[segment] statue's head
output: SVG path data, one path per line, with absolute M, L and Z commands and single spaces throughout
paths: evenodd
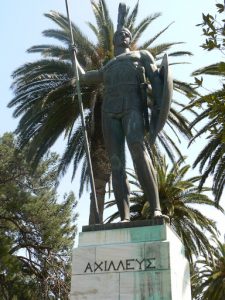
M 130 31 L 127 28 L 123 27 L 119 29 L 115 32 L 113 39 L 113 43 L 115 47 L 129 47 L 131 40 L 132 36 Z
M 131 40 L 132 36 L 131 33 L 128 28 L 125 27 L 127 14 L 128 14 L 128 11 L 125 3 L 120 3 L 119 6 L 118 11 L 117 30 L 114 35 L 113 41 L 114 47 L 129 47 Z

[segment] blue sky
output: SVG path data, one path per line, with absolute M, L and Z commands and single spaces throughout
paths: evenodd
M 53 28 L 54 24 L 43 15 L 53 9 L 54 10 L 66 14 L 65 3 L 63 0 L 8 0 L 3 2 L 0 12 L 1 28 L 1 60 L 0 101 L 0 135 L 5 132 L 14 130 L 19 120 L 12 118 L 12 110 L 6 107 L 8 102 L 12 99 L 13 95 L 10 89 L 12 82 L 11 74 L 19 66 L 29 61 L 35 60 L 38 56 L 26 53 L 27 49 L 34 45 L 52 42 L 42 37 L 41 32 L 46 29 Z M 140 5 L 139 15 L 140 19 L 153 13 L 158 12 L 162 12 L 162 17 L 155 21 L 143 37 L 145 40 L 151 37 L 172 22 L 175 22 L 170 28 L 157 42 L 162 42 L 181 41 L 186 43 L 176 48 L 176 50 L 187 50 L 192 52 L 194 56 L 190 58 L 183 59 L 191 64 L 179 66 L 174 67 L 172 71 L 175 77 L 185 81 L 194 81 L 190 76 L 192 71 L 202 66 L 218 61 L 222 58 L 219 52 L 208 53 L 198 46 L 203 42 L 204 38 L 201 34 L 201 29 L 195 25 L 201 22 L 201 18 L 202 12 L 215 14 L 215 3 L 218 1 L 208 0 L 139 0 Z M 92 34 L 88 28 L 86 21 L 94 21 L 94 17 L 91 9 L 90 0 L 70 0 L 71 18 L 92 40 Z M 79 226 L 87 224 L 88 220 L 89 202 L 87 193 L 81 200 L 79 206 L 80 217 L 79 222 Z M 78 197 L 78 176 L 71 185 L 69 174 L 62 181 L 59 191 L 60 194 L 67 192 L 72 189 Z M 110 13 L 116 25 L 116 20 L 118 5 L 120 1 L 116 0 L 106 0 Z M 224 216 L 216 212 L 209 211 L 205 211 L 217 221 L 221 232 L 225 232 L 224 220 Z M 197 144 L 187 150 L 183 145 L 184 152 L 188 154 L 190 162 L 199 150 L 199 145 L 205 141 L 199 140 Z M 213 82 L 209 81 L 206 86 L 212 90 L 218 88 L 217 81 Z M 61 152 L 63 146 L 62 139 L 53 149 Z M 136 0 L 122 1 L 132 8 L 136 4 Z M 224 199 L 222 203 L 225 208 Z

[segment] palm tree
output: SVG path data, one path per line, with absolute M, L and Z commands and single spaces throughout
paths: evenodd
M 87 170 L 87 162 L 84 147 L 84 140 L 80 123 L 77 96 L 74 88 L 75 84 L 70 56 L 70 33 L 67 18 L 58 12 L 51 12 L 45 15 L 58 25 L 59 29 L 47 30 L 43 32 L 44 36 L 59 41 L 63 45 L 40 45 L 31 47 L 27 52 L 41 54 L 42 58 L 32 63 L 25 64 L 17 69 L 13 74 L 14 81 L 12 85 L 15 95 L 8 107 L 14 107 L 14 117 L 21 117 L 16 132 L 19 136 L 20 148 L 29 144 L 29 153 L 28 158 L 35 168 L 41 158 L 62 134 L 66 140 L 66 145 L 59 169 L 59 175 L 64 175 L 71 162 L 73 163 L 73 177 L 75 176 L 79 163 L 83 162 L 81 178 L 80 195 L 83 191 L 84 186 L 89 184 L 89 176 Z M 101 121 L 102 85 L 90 86 L 82 85 L 81 87 L 88 131 L 98 203 L 102 216 L 106 184 L 110 177 L 110 167 L 102 136 Z M 96 25 L 89 22 L 89 26 L 96 36 L 97 42 L 93 43 L 88 38 L 76 25 L 72 24 L 74 39 L 78 51 L 77 56 L 79 62 L 85 70 L 98 69 L 113 57 L 113 41 L 114 27 L 104 0 L 91 1 L 96 21 Z M 162 57 L 162 53 L 178 43 L 165 43 L 152 47 L 153 42 L 168 29 L 169 25 L 152 38 L 138 47 L 137 43 L 142 34 L 151 23 L 161 15 L 155 14 L 145 18 L 137 26 L 135 23 L 138 12 L 138 2 L 131 12 L 127 11 L 127 26 L 133 34 L 132 49 L 136 48 L 147 49 L 153 52 L 157 61 Z M 175 99 L 169 117 L 168 125 L 175 133 L 180 132 L 189 139 L 191 135 L 188 121 L 179 110 L 184 106 Z M 174 158 L 173 150 L 182 155 L 172 139 L 165 131 L 160 134 L 159 139 L 170 157 Z M 174 89 L 188 97 L 192 97 L 195 92 L 187 83 L 174 80 Z M 169 56 L 174 57 L 182 55 L 191 55 L 189 51 L 169 52 Z M 90 220 L 92 224 L 96 220 Z
M 216 247 L 213 252 L 214 256 L 213 260 L 208 257 L 201 259 L 197 260 L 195 264 L 197 272 L 192 276 L 193 290 L 193 295 L 195 300 L 223 300 L 225 293 L 225 244 L 215 239 Z
M 213 182 L 212 189 L 215 196 L 215 202 L 218 206 L 225 184 L 225 116 L 224 100 L 225 98 L 225 89 L 223 84 L 222 88 L 208 94 L 199 98 L 190 105 L 192 106 L 203 107 L 207 108 L 197 116 L 190 126 L 192 127 L 204 120 L 203 126 L 198 131 L 192 140 L 193 141 L 202 135 L 206 133 L 207 143 L 198 155 L 194 163 L 194 167 L 199 165 L 200 170 L 203 174 L 200 183 L 200 189 L 208 177 L 208 176 L 213 174 Z M 202 68 L 193 72 L 193 76 L 202 75 L 220 76 L 223 80 L 225 75 L 225 62 L 220 62 L 215 64 Z
M 159 196 L 163 214 L 169 216 L 171 228 L 176 232 L 183 242 L 188 260 L 192 263 L 193 261 L 193 257 L 202 254 L 206 256 L 211 253 L 212 249 L 205 233 L 212 235 L 216 235 L 217 232 L 215 222 L 209 218 L 205 217 L 200 211 L 200 206 L 205 205 L 214 206 L 214 202 L 206 195 L 198 192 L 198 187 L 194 184 L 200 180 L 199 176 L 186 179 L 185 178 L 191 166 L 187 165 L 182 166 L 184 160 L 180 159 L 169 168 L 164 158 L 160 157 L 158 161 L 155 159 L 155 165 L 157 176 Z M 132 193 L 130 213 L 131 211 L 131 220 L 142 220 L 151 218 L 149 203 L 144 195 L 138 182 L 135 173 L 130 172 L 127 174 L 131 176 L 131 183 L 136 188 Z M 118 217 L 118 212 L 116 212 L 107 219 L 106 222 L 111 222 Z M 106 208 L 115 205 L 115 201 L 113 200 L 107 203 Z M 205 187 L 201 190 L 204 192 L 211 190 Z M 223 210 L 220 206 L 220 210 L 223 211 Z

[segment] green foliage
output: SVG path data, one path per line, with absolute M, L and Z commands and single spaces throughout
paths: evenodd
M 210 14 L 202 14 L 203 23 L 197 25 L 202 27 L 203 34 L 206 38 L 205 43 L 202 44 L 201 47 L 206 50 L 210 51 L 214 49 L 218 49 L 222 51 L 225 50 L 225 29 L 224 25 L 225 19 L 217 20 L 217 16 L 213 16 Z M 224 11 L 224 5 L 220 3 L 219 2 L 216 6 L 219 13 L 222 14 Z
M 217 240 L 215 240 L 216 247 L 213 252 L 213 259 L 208 257 L 201 259 L 197 260 L 195 264 L 195 272 L 192 277 L 193 295 L 195 300 L 224 300 L 225 290 L 225 244 L 224 244 Z
M 68 299 L 70 280 L 70 259 L 71 251 L 76 231 L 76 226 L 74 225 L 77 215 L 72 212 L 72 208 L 76 208 L 76 202 L 72 193 L 64 197 L 63 201 L 58 203 L 55 187 L 58 161 L 58 157 L 54 154 L 49 153 L 40 163 L 40 165 L 34 173 L 25 158 L 26 147 L 22 153 L 16 147 L 16 141 L 11 134 L 5 134 L 0 139 L 0 251 L 1 255 L 0 260 L 0 299 L 6 300 L 11 299 L 17 300 L 62 299 Z
M 213 175 L 213 182 L 212 189 L 215 196 L 215 202 L 217 206 L 225 187 L 225 87 L 224 83 L 225 73 L 225 63 L 221 61 L 202 68 L 201 68 L 192 73 L 194 76 L 199 75 L 219 76 L 222 80 L 222 87 L 199 98 L 192 103 L 190 107 L 194 107 L 203 108 L 203 112 L 201 112 L 197 115 L 195 120 L 191 123 L 191 128 L 198 124 L 202 124 L 202 120 L 204 125 L 199 129 L 193 139 L 194 141 L 203 134 L 206 134 L 208 141 L 206 145 L 198 155 L 194 163 L 194 166 L 199 165 L 201 171 L 203 175 L 200 181 L 200 189 L 209 175 Z M 203 33 L 207 38 L 205 44 L 203 44 L 203 48 L 209 50 L 220 49 L 224 56 L 225 40 L 225 19 L 222 19 L 220 23 L 216 18 L 209 14 L 207 15 L 203 15 L 203 23 L 198 25 L 203 26 Z M 219 14 L 224 12 L 224 4 L 216 4 Z M 202 87 L 204 82 L 203 77 L 199 79 L 195 77 L 195 80 L 198 85 Z
M 216 235 L 217 232 L 215 222 L 211 219 L 204 216 L 201 212 L 201 206 L 207 205 L 210 206 L 214 206 L 214 203 L 204 192 L 209 191 L 209 188 L 203 188 L 203 194 L 198 191 L 198 187 L 196 183 L 200 180 L 200 177 L 185 178 L 190 170 L 190 165 L 181 165 L 185 162 L 182 159 L 177 161 L 170 169 L 166 163 L 165 158 L 161 158 L 157 161 L 155 161 L 160 202 L 161 203 L 162 213 L 169 216 L 171 226 L 180 237 L 184 245 L 187 257 L 192 264 L 194 255 L 196 257 L 202 254 L 205 256 L 210 255 L 212 248 L 206 235 L 206 233 L 212 235 Z M 134 173 L 128 173 L 132 178 L 130 182 L 135 187 L 135 191 L 131 192 L 133 196 L 131 199 L 131 220 L 140 220 L 152 218 L 149 207 L 149 203 L 140 186 Z M 110 222 L 118 217 L 118 213 L 114 213 L 107 221 Z M 115 205 L 115 201 L 111 201 L 107 204 L 107 208 Z M 219 210 L 223 211 L 221 206 Z

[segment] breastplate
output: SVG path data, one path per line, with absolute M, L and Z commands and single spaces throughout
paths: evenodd
M 133 59 L 128 56 L 121 59 L 115 58 L 104 67 L 103 77 L 104 87 L 104 94 L 103 111 L 115 113 L 120 113 L 130 109 L 140 109 L 141 105 L 140 94 L 140 82 L 138 74 L 140 67 L 139 63 Z
M 103 78 L 105 89 L 111 89 L 128 85 L 135 85 L 137 86 L 139 82 L 138 77 L 138 73 L 137 69 L 138 67 L 138 63 L 136 62 L 131 61 L 130 59 L 126 59 L 120 60 L 115 59 L 105 68 Z

